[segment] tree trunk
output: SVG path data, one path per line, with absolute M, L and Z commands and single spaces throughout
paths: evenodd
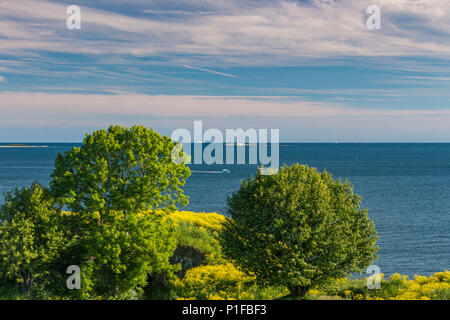
M 31 296 L 30 295 L 31 289 L 33 282 L 33 276 L 29 273 L 27 271 L 26 277 L 25 275 L 24 280 L 22 284 L 22 290 L 24 294 L 27 297 Z
M 289 290 L 291 294 L 291 295 L 297 298 L 303 299 L 308 291 L 309 291 L 310 287 L 296 286 L 291 286 L 290 288 L 289 286 Z

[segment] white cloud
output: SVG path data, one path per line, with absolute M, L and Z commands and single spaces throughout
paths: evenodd
M 322 57 L 365 56 L 398 56 L 427 55 L 445 57 L 450 55 L 450 3 L 446 0 L 425 1 L 389 0 L 376 0 L 382 9 L 382 30 L 368 30 L 365 24 L 367 6 L 373 2 L 368 0 L 326 1 L 313 1 L 306 3 L 287 1 L 189 1 L 198 7 L 198 14 L 167 16 L 132 17 L 107 11 L 91 8 L 82 4 L 82 30 L 72 31 L 65 30 L 65 5 L 47 1 L 16 0 L 0 2 L 0 11 L 6 19 L 0 27 L 0 33 L 8 38 L 0 40 L 0 52 L 11 52 L 35 50 L 47 50 L 64 52 L 107 53 L 145 55 L 186 54 L 208 56 L 212 61 L 231 64 L 262 64 L 268 61 L 280 64 L 287 64 L 303 59 Z M 185 56 L 185 64 L 191 64 L 193 60 Z M 202 8 L 206 8 L 209 14 L 203 14 Z M 154 7 L 147 9 L 159 14 Z M 145 2 L 137 1 L 135 5 L 141 5 Z
M 0 75 L 0 82 L 4 82 L 5 80 L 5 78 L 4 77 Z

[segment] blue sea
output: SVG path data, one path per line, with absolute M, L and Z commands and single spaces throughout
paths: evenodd
M 364 144 L 300 143 L 280 143 L 280 163 L 289 165 L 297 162 L 329 171 L 337 178 L 348 179 L 354 186 L 356 192 L 363 197 L 363 206 L 369 208 L 369 215 L 374 220 L 379 237 L 379 259 L 375 262 L 386 276 L 397 272 L 411 276 L 415 274 L 427 275 L 450 268 L 450 144 L 395 144 L 373 143 Z M 226 198 L 238 189 L 242 179 L 247 179 L 257 171 L 257 165 L 228 165 L 191 165 L 192 174 L 184 188 L 190 199 L 188 210 L 226 214 Z M 57 153 L 69 150 L 75 144 L 43 144 L 48 148 L 0 148 L 0 193 L 3 194 L 13 188 L 28 186 L 35 180 L 48 185 Z M 228 169 L 230 173 L 219 173 L 223 169 Z

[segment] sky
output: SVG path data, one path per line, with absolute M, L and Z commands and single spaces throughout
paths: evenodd
M 86 133 L 115 124 L 130 126 L 137 124 L 144 125 L 170 136 L 173 129 L 184 128 L 192 131 L 194 120 L 202 120 L 204 128 L 232 129 L 243 128 L 280 129 L 280 141 L 289 142 L 450 142 L 450 0 L 303 0 L 127 0 L 67 0 L 1 0 L 0 8 L 0 142 L 80 142 Z M 72 4 L 81 8 L 81 29 L 68 29 L 66 22 L 70 15 L 66 10 Z M 381 15 L 381 29 L 368 29 L 366 21 L 372 15 L 366 11 L 370 5 L 378 5 Z

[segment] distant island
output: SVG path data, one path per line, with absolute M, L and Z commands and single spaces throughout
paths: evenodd
M 18 144 L 9 144 L 5 145 L 0 145 L 0 148 L 48 148 L 48 146 L 42 145 L 36 145 Z

